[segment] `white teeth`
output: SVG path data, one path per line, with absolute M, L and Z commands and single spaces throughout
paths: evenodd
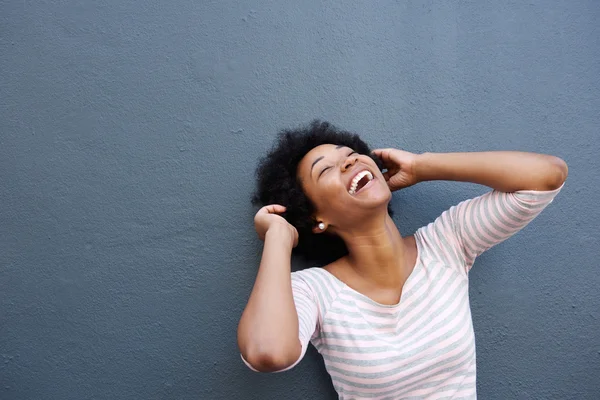
M 356 192 L 358 182 L 364 177 L 367 176 L 370 182 L 373 178 L 373 176 L 369 171 L 365 170 L 360 172 L 352 179 L 352 181 L 350 187 L 349 194 L 354 195 Z

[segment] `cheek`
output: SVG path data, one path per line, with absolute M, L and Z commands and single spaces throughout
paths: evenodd
M 340 197 L 344 197 L 343 194 L 348 192 L 344 186 L 339 177 L 332 176 L 325 181 L 323 183 L 322 189 L 324 194 L 326 194 L 328 199 L 335 199 Z
M 309 198 L 317 208 L 317 210 L 322 212 L 332 210 L 339 208 L 339 204 L 345 200 L 347 191 L 339 181 L 335 180 L 335 178 L 330 178 L 326 179 L 322 179 L 319 184 L 311 188 L 307 191 L 307 195 Z

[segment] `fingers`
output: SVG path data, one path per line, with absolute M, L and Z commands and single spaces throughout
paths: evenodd
M 260 214 L 265 214 L 269 213 L 270 214 L 276 214 L 283 213 L 286 211 L 286 207 L 276 204 L 272 204 L 263 207 L 257 212 Z
M 389 164 L 394 162 L 393 157 L 393 152 L 395 149 L 390 148 L 386 148 L 384 149 L 377 149 L 373 150 L 373 154 L 374 154 L 382 160 L 385 165 Z
M 381 158 L 388 158 L 390 157 L 390 153 L 395 149 L 392 148 L 385 148 L 381 149 L 376 149 L 371 152 Z

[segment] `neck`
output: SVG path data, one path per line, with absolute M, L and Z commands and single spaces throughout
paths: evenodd
M 385 212 L 385 216 L 366 221 L 352 230 L 346 231 L 340 234 L 348 249 L 347 262 L 354 271 L 365 279 L 381 287 L 397 287 L 405 282 L 411 271 L 411 267 L 407 261 L 408 249 L 397 227 L 389 215 Z

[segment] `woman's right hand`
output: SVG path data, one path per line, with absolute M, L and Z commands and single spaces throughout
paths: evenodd
M 256 214 L 254 218 L 255 229 L 260 239 L 264 241 L 269 230 L 275 231 L 281 229 L 282 232 L 289 234 L 293 242 L 293 248 L 298 244 L 298 233 L 295 227 L 288 223 L 280 214 L 286 211 L 286 207 L 276 204 L 263 206 Z

